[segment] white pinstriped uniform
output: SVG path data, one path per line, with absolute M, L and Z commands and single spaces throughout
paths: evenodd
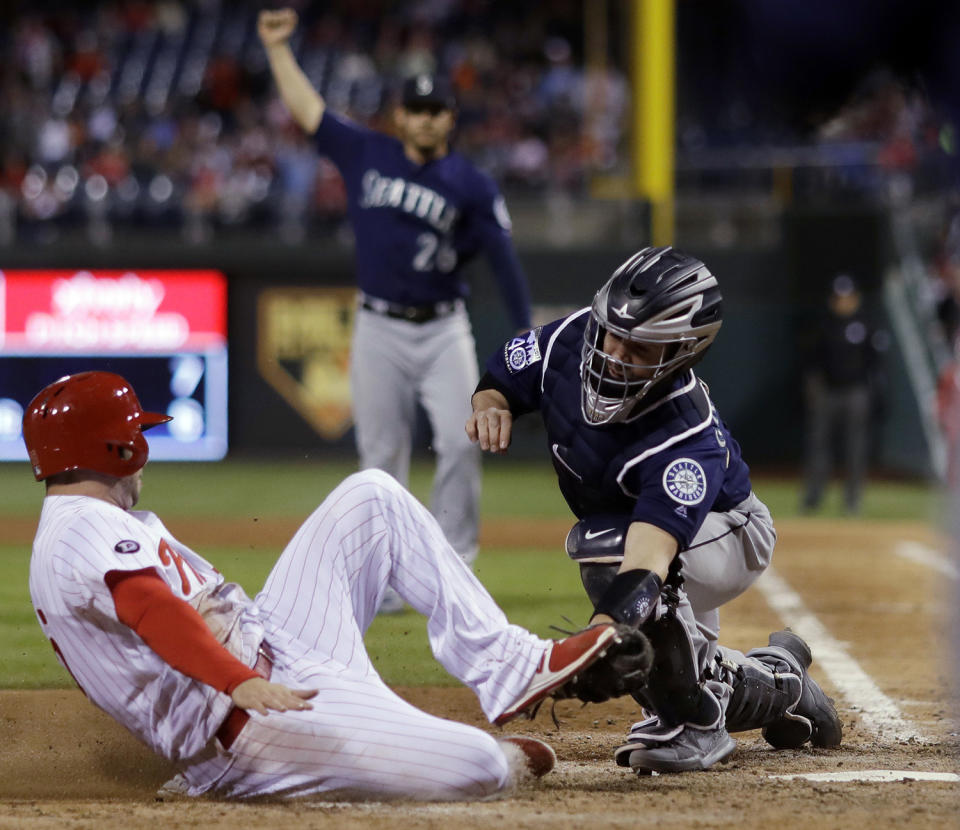
M 32 600 L 43 629 L 78 684 L 92 700 L 161 755 L 177 762 L 201 752 L 232 705 L 229 697 L 174 670 L 146 646 L 134 631 L 117 620 L 113 599 L 103 577 L 109 571 L 154 568 L 181 599 L 196 600 L 202 588 L 223 585 L 223 579 L 210 564 L 176 541 L 151 512 L 125 511 L 102 500 L 83 496 L 56 495 L 45 498 L 31 558 L 30 587 Z M 234 652 L 249 664 L 255 659 L 258 632 L 252 628 L 247 653 Z M 184 560 L 178 571 L 176 558 L 168 553 L 166 567 L 159 557 L 162 540 Z M 117 547 L 131 552 L 119 553 Z
M 31 562 L 31 594 L 43 627 L 89 698 L 167 758 L 178 762 L 192 796 L 209 791 L 225 796 L 300 795 L 336 790 L 419 798 L 461 798 L 487 795 L 506 786 L 510 777 L 506 757 L 496 741 L 484 731 L 426 714 L 398 698 L 379 678 L 361 641 L 389 582 L 412 607 L 427 616 L 430 645 L 441 665 L 476 692 L 483 711 L 491 721 L 522 694 L 551 643 L 509 623 L 500 609 L 448 544 L 433 517 L 389 475 L 369 469 L 346 478 L 302 526 L 281 555 L 256 601 L 229 604 L 243 593 L 223 581 L 208 562 L 175 541 L 152 513 L 126 512 L 93 498 L 56 496 L 46 498 Z M 253 665 L 261 636 L 274 654 L 272 681 L 298 688 L 319 688 L 312 710 L 252 716 L 227 752 L 214 736 L 231 705 L 230 698 L 171 669 L 116 617 L 111 596 L 102 578 L 106 571 L 154 567 L 179 595 L 201 608 L 216 607 L 214 618 L 238 623 L 215 634 L 248 665 Z M 162 566 L 156 555 L 163 539 L 192 567 Z M 116 553 L 115 546 L 124 541 L 137 542 L 138 552 Z

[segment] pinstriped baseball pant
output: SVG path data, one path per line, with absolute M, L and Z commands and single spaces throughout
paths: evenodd
M 549 643 L 512 624 L 444 538 L 434 518 L 392 478 L 381 471 L 369 470 L 348 477 L 304 523 L 282 554 L 255 603 L 275 659 L 271 680 L 296 688 L 317 688 L 312 710 L 252 716 L 226 753 L 214 739 L 216 755 L 183 771 L 193 794 L 210 790 L 225 797 L 304 796 L 333 790 L 370 796 L 448 799 L 483 797 L 502 789 L 510 781 L 506 758 L 494 739 L 483 731 L 424 713 L 399 698 L 382 682 L 364 648 L 363 637 L 388 584 L 428 619 L 427 631 L 433 653 L 446 670 L 473 689 L 486 716 L 492 721 L 524 691 Z

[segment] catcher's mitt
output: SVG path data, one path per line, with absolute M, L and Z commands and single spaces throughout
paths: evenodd
M 616 627 L 618 637 L 609 647 L 606 654 L 578 675 L 553 692 L 552 696 L 557 699 L 577 698 L 584 702 L 597 703 L 631 693 L 643 687 L 653 663 L 653 650 L 647 638 L 639 629 L 618 623 Z

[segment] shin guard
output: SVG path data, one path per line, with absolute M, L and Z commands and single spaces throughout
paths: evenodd
M 776 647 L 752 649 L 747 655 L 748 660 L 741 664 L 726 661 L 717 656 L 717 677 L 732 686 L 733 692 L 726 711 L 726 726 L 729 732 L 746 731 L 765 727 L 790 715 L 800 699 L 802 688 L 802 672 L 790 652 Z M 809 727 L 809 722 L 805 725 L 798 720 L 798 727 Z
M 654 652 L 654 662 L 645 688 L 633 695 L 644 708 L 657 715 L 665 726 L 691 724 L 703 728 L 710 728 L 718 724 L 723 714 L 719 701 L 701 680 L 695 652 L 686 627 L 671 609 L 658 619 L 649 621 L 640 628 L 650 641 Z

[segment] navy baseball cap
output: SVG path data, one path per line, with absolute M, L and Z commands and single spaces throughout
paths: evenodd
M 407 78 L 403 85 L 401 99 L 402 107 L 415 108 L 421 106 L 433 106 L 453 110 L 457 105 L 451 84 L 445 79 L 430 74 L 423 73 Z

